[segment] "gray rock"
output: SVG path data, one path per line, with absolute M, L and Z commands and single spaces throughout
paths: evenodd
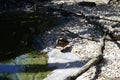
M 48 56 L 48 65 L 49 63 L 48 67 L 54 69 L 48 77 L 47 77 L 43 80 L 66 80 L 66 78 L 72 75 L 77 73 L 80 68 L 81 67 L 85 64 L 84 63 L 80 61 L 79 57 L 77 55 L 70 53 L 63 53 L 58 49 L 54 49 L 47 54 Z M 53 68 L 57 68 L 55 69 Z M 80 80 L 82 80 L 81 78 Z

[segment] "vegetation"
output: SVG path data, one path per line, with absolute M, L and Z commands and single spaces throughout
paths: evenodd
M 28 52 L 29 56 L 28 59 L 24 62 L 19 63 L 26 66 L 25 67 L 26 69 L 25 70 L 27 71 L 20 73 L 19 74 L 19 75 L 21 79 L 22 80 L 43 80 L 47 75 L 47 74 L 51 71 L 47 70 L 47 59 L 46 54 L 37 52 L 38 51 L 33 51 L 29 53 Z
M 9 80 L 13 79 L 17 80 L 19 77 L 19 80 L 43 80 L 48 74 L 50 72 L 47 68 L 47 59 L 46 54 L 42 53 L 40 53 L 37 51 L 32 51 L 28 53 L 26 53 L 27 59 L 26 57 L 25 61 L 21 60 L 18 61 L 17 65 L 23 65 L 25 68 L 25 70 L 21 72 L 13 74 L 6 74 L 8 73 L 4 74 L 0 74 L 0 79 L 3 80 Z

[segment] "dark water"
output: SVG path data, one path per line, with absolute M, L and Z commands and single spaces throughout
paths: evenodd
M 32 49 L 33 51 L 34 42 L 33 42 L 35 38 L 38 34 L 42 34 L 47 30 L 52 28 L 56 23 L 56 18 L 53 16 L 48 16 L 47 14 L 33 13 L 27 13 L 23 12 L 13 13 L 9 12 L 11 13 L 6 13 L 0 14 L 0 80 L 20 80 L 18 73 L 25 72 L 25 65 L 23 65 L 19 64 L 20 61 L 24 62 L 27 58 L 26 53 Z M 9 61 L 10 60 L 12 61 Z M 10 62 L 7 62 L 8 61 Z
M 9 59 L 9 57 L 14 58 L 17 56 L 19 56 L 29 50 L 30 50 L 30 48 L 34 46 L 33 40 L 35 43 L 34 39 L 38 36 L 36 35 L 41 34 L 55 26 L 57 17 L 50 15 L 52 16 L 46 15 L 48 14 L 38 13 L 34 13 L 18 12 L 8 12 L 10 13 L 6 13 L 0 14 L 0 61 L 3 60 Z M 20 54 L 15 54 L 18 53 Z M 12 52 L 12 56 L 11 54 Z

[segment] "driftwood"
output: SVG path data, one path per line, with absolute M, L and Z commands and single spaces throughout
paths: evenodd
M 84 73 L 92 66 L 93 66 L 99 63 L 103 58 L 103 52 L 105 45 L 105 39 L 106 35 L 104 35 L 100 40 L 100 44 L 101 42 L 99 49 L 99 53 L 97 57 L 93 58 L 89 61 L 80 69 L 78 73 L 73 75 L 69 77 L 67 78 L 71 80 L 76 80 L 76 78 L 77 78 Z

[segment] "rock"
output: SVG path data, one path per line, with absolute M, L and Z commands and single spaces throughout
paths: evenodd
M 48 67 L 53 69 L 56 68 L 56 69 L 51 72 L 52 73 L 48 75 L 44 80 L 66 80 L 66 78 L 76 73 L 77 73 L 80 68 L 81 67 L 82 67 L 84 63 L 80 61 L 79 57 L 77 55 L 70 53 L 63 53 L 58 49 L 53 49 L 52 51 L 48 53 L 48 65 L 49 63 Z M 81 78 L 80 80 L 82 80 Z

